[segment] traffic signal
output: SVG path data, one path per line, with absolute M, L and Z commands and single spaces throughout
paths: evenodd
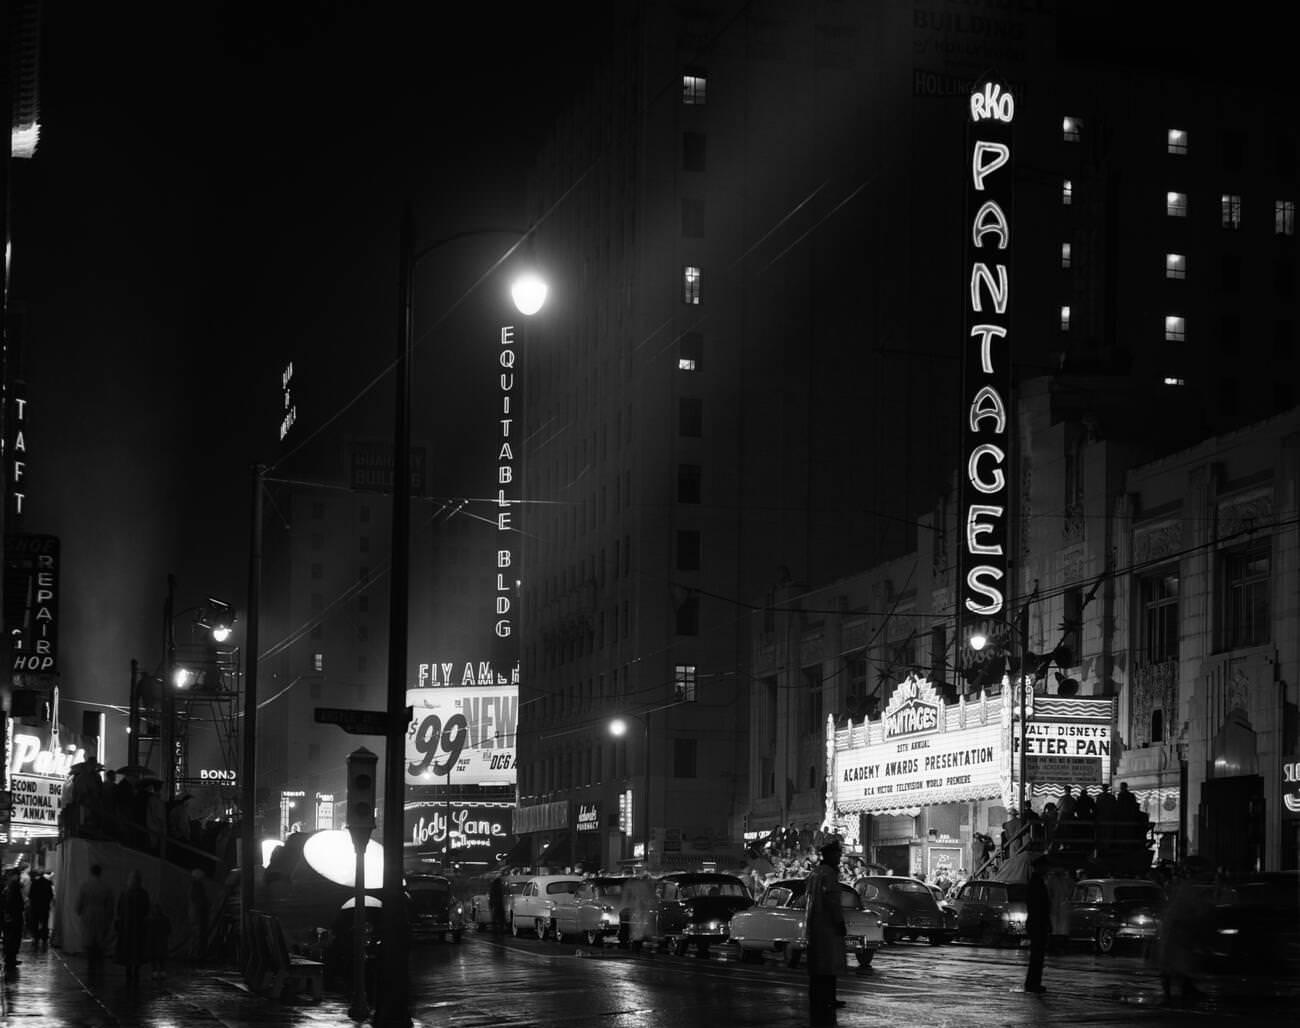
M 346 826 L 350 829 L 373 829 L 375 825 L 376 790 L 375 775 L 377 755 L 362 746 L 347 757 L 347 793 Z

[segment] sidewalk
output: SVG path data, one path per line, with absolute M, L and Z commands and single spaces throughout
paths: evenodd
M 87 979 L 85 958 L 66 955 L 56 949 L 34 954 L 27 940 L 20 956 L 21 966 L 6 975 L 0 999 L 0 1023 L 33 1028 L 126 1028 L 142 1025 L 240 1028 L 245 1025 L 306 1026 L 351 1025 L 346 1002 L 328 994 L 319 1004 L 305 998 L 301 1003 L 279 1002 L 248 992 L 234 968 L 176 963 L 163 981 L 152 981 L 146 964 L 139 987 L 127 988 L 122 967 L 107 960 L 101 978 L 93 984 Z

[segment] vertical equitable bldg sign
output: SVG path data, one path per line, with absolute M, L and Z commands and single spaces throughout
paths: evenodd
M 513 587 L 511 570 L 513 562 L 510 534 L 512 530 L 510 506 L 511 501 L 506 498 L 506 488 L 512 485 L 514 476 L 514 458 L 511 435 L 512 422 L 511 403 L 515 380 L 514 326 L 502 326 L 499 337 L 500 347 L 499 358 L 500 370 L 501 409 L 499 421 L 499 447 L 497 455 L 497 518 L 498 542 L 495 561 L 496 583 L 494 606 L 494 632 L 497 638 L 506 639 L 512 635 L 511 598 Z
M 966 460 L 962 598 L 960 614 L 992 617 L 1005 608 L 1010 491 L 1008 473 L 1009 433 L 1013 428 L 1010 415 L 1009 277 L 1011 229 L 1007 214 L 1014 184 L 1010 130 L 1015 114 L 1015 98 L 1002 84 L 989 80 L 982 83 L 969 96 L 970 177 L 968 199 L 973 216 L 967 246 L 970 267 L 963 363 L 964 396 L 969 404 L 964 426 Z

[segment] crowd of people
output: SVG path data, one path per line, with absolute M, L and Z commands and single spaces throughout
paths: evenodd
M 88 761 L 76 765 L 63 792 L 60 826 L 64 836 L 111 840 L 144 852 L 159 853 L 164 839 L 173 844 L 167 859 L 183 867 L 203 867 L 218 880 L 235 864 L 239 838 L 239 823 L 223 816 L 197 817 L 192 809 L 194 797 L 186 792 L 169 801 L 164 799 L 161 781 L 154 777 L 134 778 Z

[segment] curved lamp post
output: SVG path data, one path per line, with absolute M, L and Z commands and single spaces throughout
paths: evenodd
M 1028 673 L 1029 654 L 1027 641 L 1019 626 L 1008 620 L 1002 623 L 1002 628 L 1011 636 L 1013 644 L 1019 643 L 1018 701 L 1019 707 L 1019 723 L 1018 796 L 1017 819 L 1023 815 L 1026 799 L 1026 743 L 1027 691 L 1032 688 L 1033 679 Z M 992 643 L 1005 654 L 1007 648 L 984 632 L 976 629 L 968 639 L 972 651 L 981 652 Z
M 650 855 L 650 771 L 651 767 L 650 736 L 650 715 L 648 711 L 644 714 L 626 714 L 612 720 L 608 727 L 611 735 L 622 739 L 627 733 L 629 727 L 625 718 L 631 718 L 640 722 L 643 730 L 644 781 L 645 785 L 642 804 L 644 808 L 643 831 L 643 861 L 648 868 Z
M 416 251 L 413 245 L 413 216 L 409 202 L 403 212 L 400 234 L 398 347 L 394 367 L 395 400 L 389 639 L 386 702 L 387 726 L 384 783 L 384 823 L 382 836 L 384 859 L 382 894 L 388 952 L 383 962 L 383 986 L 374 1020 L 375 1028 L 406 1028 L 411 1024 L 408 995 L 405 894 L 403 886 L 404 856 L 405 738 L 411 717 L 406 702 L 406 665 L 409 628 L 409 611 L 411 391 L 409 373 L 413 348 L 413 273 L 418 262 L 452 241 L 473 236 L 509 233 L 528 237 L 530 233 L 488 228 L 457 233 L 435 240 Z M 530 315 L 540 310 L 546 296 L 546 286 L 534 273 L 511 289 L 521 314 Z

